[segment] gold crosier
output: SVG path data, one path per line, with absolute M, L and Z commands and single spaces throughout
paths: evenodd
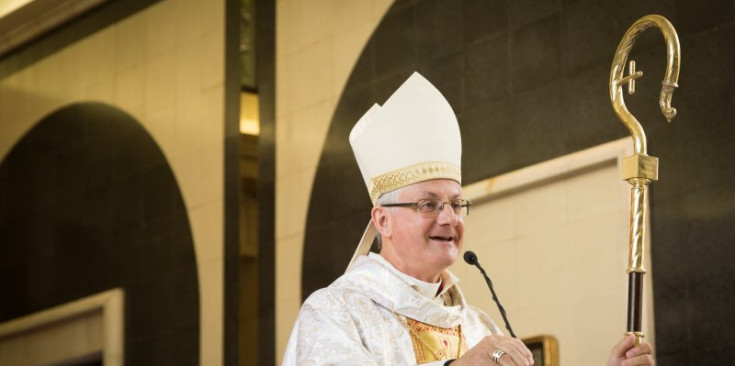
M 625 65 L 634 42 L 643 31 L 650 27 L 657 27 L 663 34 L 667 47 L 667 67 L 659 99 L 659 107 L 669 123 L 676 116 L 676 109 L 671 107 L 672 94 L 677 85 L 680 66 L 680 47 L 677 34 L 671 23 L 665 18 L 659 15 L 648 15 L 639 19 L 628 29 L 617 48 L 611 69 L 609 85 L 611 102 L 618 117 L 631 133 L 634 143 L 634 155 L 624 158 L 622 165 L 622 178 L 631 184 L 631 201 L 629 243 L 629 259 L 627 271 L 629 275 L 628 312 L 627 334 L 634 334 L 636 338 L 635 344 L 639 344 L 644 336 L 641 330 L 642 296 L 643 276 L 646 272 L 644 265 L 645 213 L 647 209 L 647 187 L 650 182 L 658 180 L 658 158 L 647 155 L 646 137 L 639 121 L 628 111 L 623 98 L 622 86 L 628 83 L 628 94 L 635 93 L 635 80 L 643 75 L 642 71 L 635 71 L 635 62 L 631 60 L 629 64 L 629 75 L 623 76 Z

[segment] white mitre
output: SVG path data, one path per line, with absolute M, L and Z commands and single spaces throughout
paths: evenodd
M 444 97 L 431 83 L 415 71 L 390 97 L 382 107 L 375 104 L 361 117 L 350 133 L 349 139 L 373 205 L 382 194 L 419 182 L 435 179 L 451 179 L 461 183 L 461 138 L 457 120 L 452 108 Z M 350 264 L 360 255 L 367 254 L 376 232 L 371 220 Z

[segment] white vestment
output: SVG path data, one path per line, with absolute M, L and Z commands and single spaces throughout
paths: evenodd
M 409 284 L 387 261 L 375 254 L 359 257 L 350 269 L 328 287 L 315 292 L 304 302 L 293 330 L 284 356 L 283 365 L 311 366 L 316 365 L 417 365 L 417 359 L 414 341 L 405 320 L 413 320 L 439 328 L 454 328 L 459 326 L 461 340 L 470 349 L 487 335 L 502 333 L 493 321 L 482 311 L 467 305 L 459 287 L 453 284 L 454 276 L 446 270 L 442 275 L 443 281 L 449 284 L 441 296 L 431 298 L 422 294 L 417 286 Z M 422 365 L 444 365 L 443 360 Z

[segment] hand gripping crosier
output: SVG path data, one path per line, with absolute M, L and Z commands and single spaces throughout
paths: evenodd
M 645 335 L 641 332 L 642 295 L 643 277 L 646 272 L 644 267 L 645 229 L 645 216 L 647 200 L 647 187 L 650 182 L 658 180 L 658 158 L 647 155 L 646 137 L 640 123 L 628 110 L 623 99 L 622 85 L 628 84 L 628 94 L 635 93 L 635 80 L 643 75 L 642 71 L 635 71 L 635 62 L 631 60 L 629 64 L 629 76 L 623 76 L 625 65 L 632 47 L 639 35 L 646 29 L 654 26 L 660 29 L 663 34 L 667 47 L 667 67 L 659 99 L 659 105 L 668 122 L 672 121 L 676 114 L 676 109 L 671 107 L 672 93 L 677 86 L 680 64 L 680 46 L 676 31 L 667 19 L 659 15 L 648 15 L 639 19 L 628 29 L 617 48 L 611 69 L 609 85 L 611 102 L 618 117 L 631 133 L 634 143 L 634 154 L 624 159 L 622 165 L 622 178 L 631 184 L 631 204 L 629 242 L 629 263 L 626 271 L 629 275 L 627 334 L 635 334 L 637 346 Z

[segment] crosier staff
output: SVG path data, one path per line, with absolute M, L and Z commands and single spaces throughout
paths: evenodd
M 658 158 L 647 155 L 646 137 L 640 123 L 628 110 L 623 99 L 622 85 L 628 84 L 628 94 L 635 93 L 635 80 L 643 75 L 642 71 L 635 71 L 635 62 L 631 60 L 629 66 L 629 76 L 623 76 L 625 65 L 634 42 L 643 31 L 650 27 L 657 27 L 663 34 L 667 47 L 667 67 L 659 99 L 659 105 L 668 122 L 672 121 L 676 114 L 676 109 L 671 107 L 671 99 L 678 80 L 680 64 L 680 47 L 677 34 L 671 23 L 665 18 L 659 15 L 648 15 L 639 19 L 628 29 L 617 48 L 611 69 L 609 85 L 611 102 L 618 117 L 629 130 L 634 140 L 634 155 L 624 158 L 622 165 L 622 178 L 631 184 L 631 203 L 629 245 L 629 263 L 626 271 L 629 275 L 627 334 L 634 334 L 636 338 L 635 345 L 639 344 L 644 335 L 641 329 L 643 276 L 646 272 L 644 265 L 645 214 L 647 207 L 647 188 L 650 182 L 658 180 Z

